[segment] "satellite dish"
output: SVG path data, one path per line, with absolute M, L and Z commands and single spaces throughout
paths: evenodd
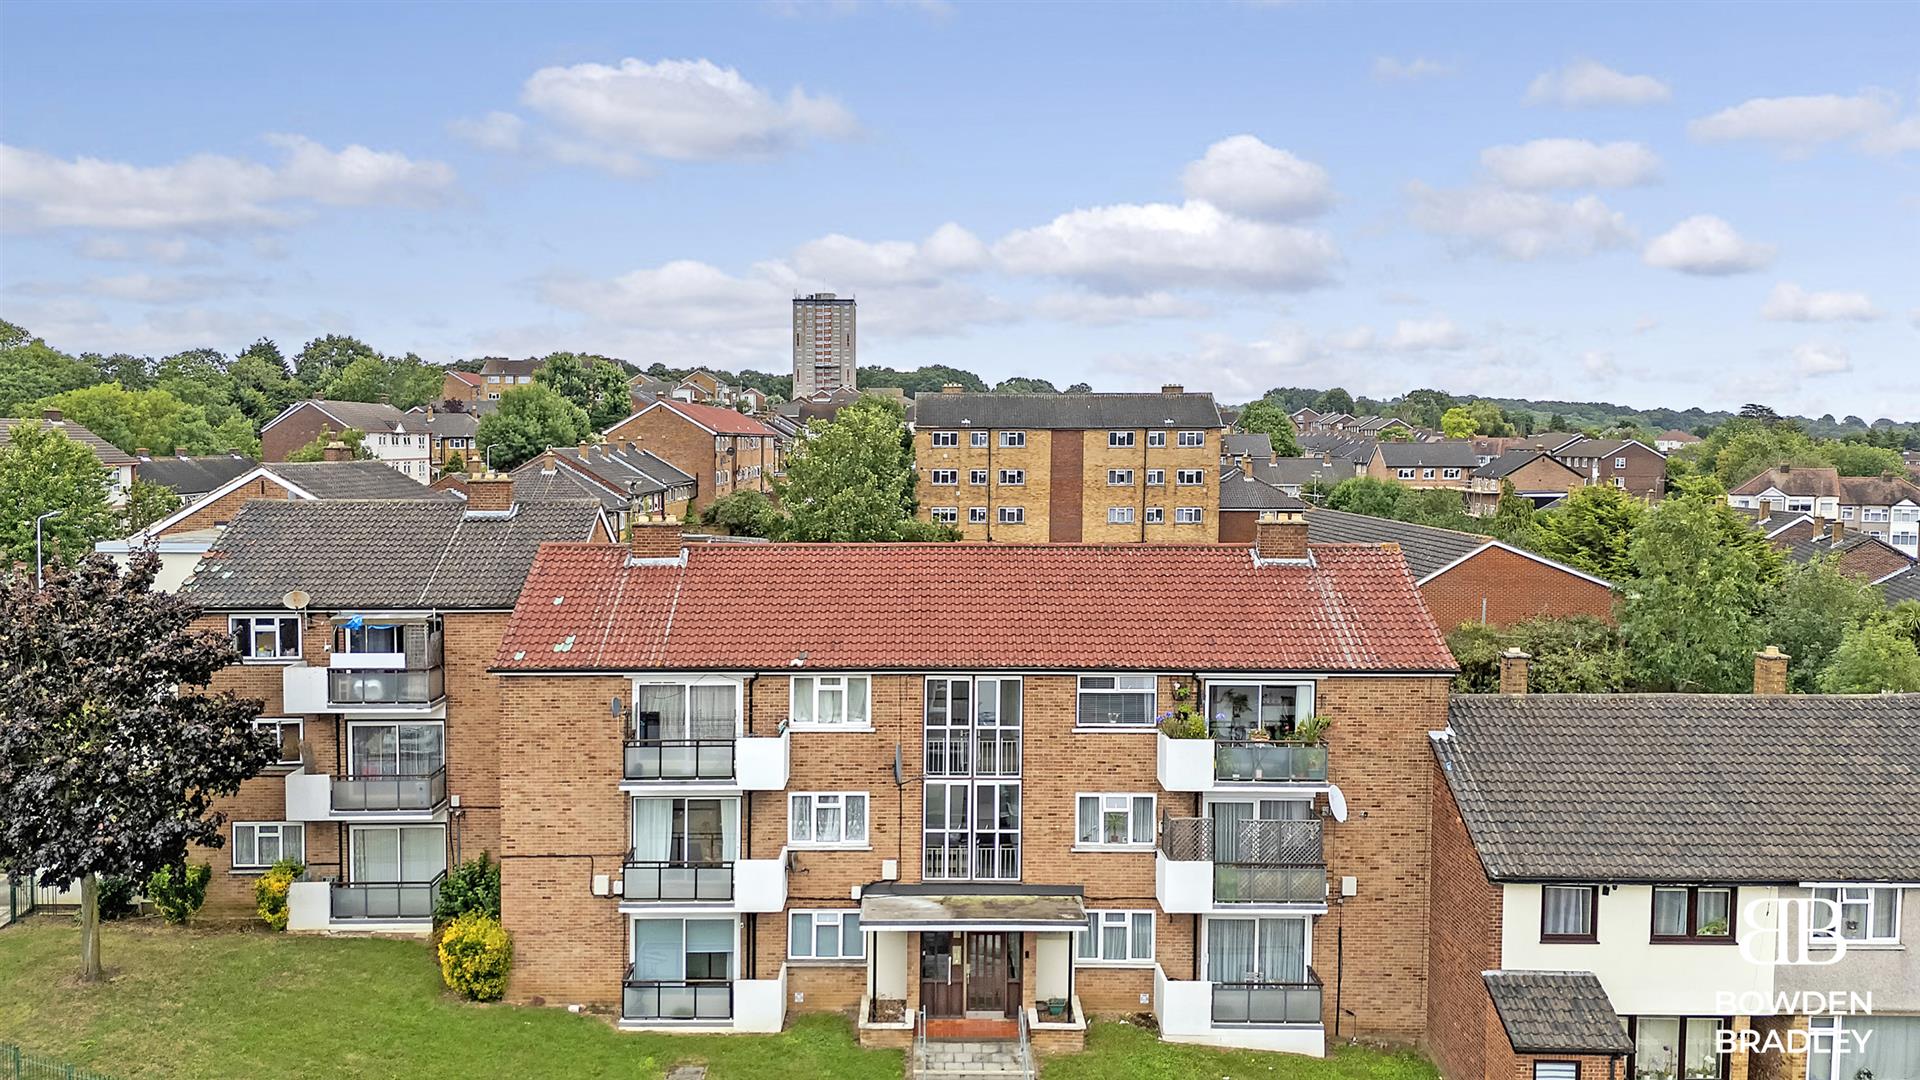
M 1330 785 L 1327 792 L 1328 804 L 1333 817 L 1336 822 L 1345 822 L 1348 817 L 1348 809 L 1344 795 L 1337 785 Z
M 305 610 L 309 605 L 311 598 L 307 592 L 299 589 L 293 589 L 284 594 L 282 598 L 284 606 L 291 610 Z
M 610 714 L 617 717 L 623 714 L 623 700 L 621 696 L 615 695 L 610 700 Z
M 892 766 L 893 779 L 896 786 L 903 786 L 905 781 L 901 747 L 900 743 L 896 742 L 895 752 L 893 757 Z

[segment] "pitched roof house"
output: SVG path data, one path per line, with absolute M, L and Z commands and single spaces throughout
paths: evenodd
M 124 505 L 127 492 L 136 478 L 139 460 L 78 423 L 65 419 L 59 409 L 48 409 L 40 418 L 0 418 L 0 446 L 9 445 L 14 427 L 27 426 L 56 431 L 89 448 L 100 465 L 108 471 L 107 486 L 108 502 L 114 506 Z
M 1821 1080 L 1909 1071 L 1920 1024 L 1920 966 L 1907 957 L 1920 932 L 1898 917 L 1920 897 L 1920 784 L 1920 695 L 1839 696 L 1784 694 L 1786 658 L 1771 650 L 1755 658 L 1759 695 L 1457 695 L 1450 702 L 1448 728 L 1435 733 L 1434 910 L 1457 913 L 1432 923 L 1429 1045 L 1445 1076 L 1606 1076 L 1625 1057 L 1625 1076 L 1812 1076 Z M 1792 1013 L 1799 991 L 1872 986 L 1872 1014 L 1809 1019 Z M 1827 1039 L 1810 1072 L 1803 1053 L 1787 1053 L 1786 1032 L 1811 1026 Z M 1516 654 L 1502 683 L 1524 688 L 1526 656 Z M 1752 1043 L 1720 1039 L 1721 1029 L 1753 1029 Z M 1540 1031 L 1542 1014 L 1561 1018 Z
M 603 432 L 610 442 L 625 444 L 647 452 L 696 480 L 693 507 L 700 510 L 717 499 L 741 490 L 771 491 L 772 478 L 783 468 L 780 434 L 760 421 L 729 408 L 659 397 Z
M 1499 500 L 1507 485 L 1511 485 L 1516 495 L 1529 500 L 1538 508 L 1570 494 L 1589 483 L 1586 475 L 1543 450 L 1517 448 L 1479 466 L 1471 473 L 1467 504 L 1468 512 L 1481 517 L 1497 512 Z
M 1667 476 L 1665 455 L 1636 439 L 1592 439 L 1584 437 L 1553 450 L 1554 456 L 1587 476 L 1589 484 L 1614 486 L 1650 503 L 1664 497 Z
M 1367 475 L 1380 480 L 1394 480 L 1413 488 L 1467 491 L 1471 483 L 1471 473 L 1480 465 L 1472 443 L 1467 440 L 1444 440 L 1429 442 L 1378 442 L 1367 468 Z
M 197 456 L 179 453 L 175 455 L 139 455 L 139 476 L 143 482 L 167 488 L 187 501 L 193 501 L 236 477 L 256 467 L 257 463 L 252 459 L 237 453 Z
M 615 532 L 623 535 L 634 510 L 646 515 L 684 517 L 697 485 L 694 478 L 632 443 L 607 443 L 552 448 L 513 471 L 517 497 L 530 501 L 587 497 L 597 500 L 610 517 Z
M 386 403 L 310 399 L 293 403 L 263 426 L 261 433 L 262 457 L 269 462 L 285 462 L 291 454 L 313 442 L 324 433 L 340 434 L 352 428 L 365 434 L 363 445 L 373 456 L 423 486 L 433 480 L 432 438 L 422 416 L 409 414 Z
M 1728 492 L 1728 503 L 1735 508 L 1806 513 L 1882 539 L 1910 557 L 1920 557 L 1920 485 L 1907 478 L 1888 475 L 1877 477 L 1841 477 L 1834 468 L 1779 465 L 1766 470 Z
M 1655 448 L 1663 453 L 1670 453 L 1690 445 L 1696 444 L 1702 441 L 1699 437 L 1689 432 L 1677 428 L 1668 430 L 1655 437 Z

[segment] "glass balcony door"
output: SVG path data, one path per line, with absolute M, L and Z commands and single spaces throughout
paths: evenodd
M 447 863 L 445 829 L 441 825 L 422 826 L 352 826 L 349 831 L 349 881 L 333 888 L 333 916 L 344 919 L 417 919 L 431 917 L 440 881 L 444 878 Z
M 632 921 L 632 963 L 624 984 L 623 1013 L 627 1019 L 716 1020 L 731 1018 L 736 928 L 734 919 L 664 919 L 642 918 Z
M 353 722 L 348 725 L 348 774 L 333 781 L 333 809 L 341 811 L 422 811 L 434 809 L 445 799 L 444 723 L 436 722 Z
M 738 858 L 739 806 L 738 799 L 702 798 L 635 798 L 634 805 L 634 844 L 632 858 L 626 869 L 625 897 L 630 900 L 730 900 L 733 895 L 733 863 Z
M 672 684 L 639 684 L 635 691 L 633 730 L 627 753 L 627 778 L 675 780 L 732 778 L 734 771 L 734 744 L 740 729 L 738 687 L 732 683 L 704 685 Z

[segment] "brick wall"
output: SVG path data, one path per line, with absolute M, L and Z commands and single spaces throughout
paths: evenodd
M 1052 432 L 1041 429 L 1025 431 L 1025 447 L 1001 447 L 999 431 L 989 432 L 989 446 L 972 447 L 969 432 L 959 433 L 960 446 L 933 448 L 930 430 L 922 429 L 914 433 L 918 516 L 923 520 L 931 520 L 930 508 L 951 506 L 958 510 L 958 526 L 964 540 L 1033 543 L 1046 543 L 1050 538 Z M 1021 525 L 1001 525 L 998 517 L 1001 506 L 1023 507 L 1025 519 Z M 958 486 L 932 485 L 931 470 L 957 469 Z M 1004 469 L 1024 470 L 1024 484 L 1001 485 L 999 472 Z M 977 506 L 988 509 L 987 524 L 970 524 L 968 509 Z M 987 469 L 987 485 L 980 486 L 969 483 L 973 469 Z
M 1492 625 L 1503 626 L 1539 616 L 1590 615 L 1611 621 L 1613 600 L 1609 589 L 1593 581 L 1574 575 L 1505 549 L 1490 548 L 1421 585 L 1420 590 L 1437 624 L 1445 630 L 1484 619 Z
M 246 502 L 256 499 L 273 499 L 286 500 L 292 497 L 284 486 L 264 478 L 257 478 L 215 499 L 205 501 L 160 535 L 170 535 L 212 528 L 227 525 Z
M 1500 931 L 1503 891 L 1487 878 L 1444 778 L 1436 764 L 1428 769 L 1432 793 L 1430 975 L 1425 1048 L 1448 1080 L 1504 1075 L 1490 1059 L 1489 1024 L 1499 1037 L 1491 1042 L 1511 1055 L 1481 974 L 1501 967 Z
M 702 509 L 715 500 L 732 492 L 733 455 L 721 452 L 723 440 L 666 407 L 647 408 L 606 430 L 607 439 L 633 443 L 695 478 L 695 494 L 691 502 L 692 509 Z
M 340 430 L 340 425 L 330 419 L 316 407 L 307 405 L 284 417 L 261 433 L 262 460 L 267 462 L 286 461 L 292 452 L 310 443 L 324 430 Z

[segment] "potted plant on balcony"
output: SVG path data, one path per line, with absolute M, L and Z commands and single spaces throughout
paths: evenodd
M 1320 744 L 1324 739 L 1325 733 L 1330 726 L 1331 718 L 1324 714 L 1314 714 L 1297 722 L 1290 731 L 1283 734 L 1283 741 L 1291 744 L 1310 746 Z
M 1157 717 L 1160 731 L 1170 739 L 1204 739 L 1210 736 L 1205 718 L 1194 706 L 1194 689 L 1183 682 L 1174 681 L 1171 693 L 1175 703 L 1173 708 Z

